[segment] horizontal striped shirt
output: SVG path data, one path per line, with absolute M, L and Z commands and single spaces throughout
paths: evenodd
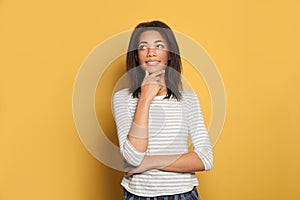
M 155 96 L 150 105 L 148 127 L 148 147 L 146 152 L 139 152 L 130 142 L 127 138 L 129 132 L 133 121 L 138 98 L 133 98 L 128 89 L 124 89 L 115 93 L 113 99 L 113 108 L 114 116 L 117 128 L 120 150 L 125 162 L 133 166 L 140 165 L 145 155 L 172 155 L 188 153 L 189 137 L 190 136 L 194 150 L 202 161 L 206 170 L 211 170 L 213 163 L 213 155 L 210 140 L 205 126 L 201 108 L 197 95 L 193 92 L 188 90 L 182 90 L 182 98 L 179 102 L 175 98 L 166 99 L 162 96 Z M 130 192 L 139 196 L 153 197 L 154 196 L 179 194 L 190 191 L 199 184 L 197 179 L 195 173 L 189 173 L 169 172 L 156 169 L 152 169 L 129 177 L 125 175 L 121 183 L 123 187 Z

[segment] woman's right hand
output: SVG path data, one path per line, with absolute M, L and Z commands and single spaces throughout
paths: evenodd
M 152 100 L 164 86 L 164 80 L 165 70 L 161 70 L 153 73 L 151 74 L 146 70 L 145 69 L 146 74 L 142 83 L 141 88 L 141 98 L 144 98 L 148 100 L 152 101 Z

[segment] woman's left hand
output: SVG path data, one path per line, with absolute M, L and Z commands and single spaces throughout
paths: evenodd
M 148 170 L 153 169 L 153 162 L 151 162 L 151 157 L 149 156 L 145 156 L 142 162 L 138 167 L 129 169 L 129 171 L 125 174 L 128 176 L 132 176 L 134 174 L 141 173 Z

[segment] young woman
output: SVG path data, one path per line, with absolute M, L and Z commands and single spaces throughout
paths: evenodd
M 196 171 L 211 170 L 213 163 L 213 153 L 197 96 L 193 91 L 182 89 L 181 78 L 181 60 L 178 45 L 172 31 L 168 25 L 159 21 L 139 23 L 134 30 L 130 39 L 126 62 L 130 88 L 121 90 L 115 93 L 113 99 L 113 109 L 118 135 L 121 154 L 124 158 L 125 175 L 121 183 L 124 189 L 123 199 L 143 199 L 147 200 L 156 199 L 185 199 L 190 200 L 199 199 L 196 188 L 198 181 L 195 175 Z M 194 150 L 190 153 L 188 149 L 188 135 L 190 135 Z

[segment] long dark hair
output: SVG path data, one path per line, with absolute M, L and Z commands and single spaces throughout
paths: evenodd
M 130 86 L 129 90 L 132 94 L 134 98 L 138 98 L 140 94 L 141 90 L 141 85 L 146 73 L 144 71 L 139 65 L 138 58 L 138 45 L 140 37 L 143 32 L 151 30 L 159 32 L 166 41 L 168 48 L 169 54 L 169 58 L 165 72 L 165 81 L 167 89 L 167 94 L 165 98 L 170 98 L 171 96 L 178 100 L 182 99 L 181 98 L 181 91 L 182 87 L 181 76 L 182 65 L 178 45 L 174 34 L 170 27 L 164 23 L 160 21 L 153 21 L 149 22 L 144 22 L 137 25 L 134 30 L 131 36 L 127 53 L 126 64 Z

